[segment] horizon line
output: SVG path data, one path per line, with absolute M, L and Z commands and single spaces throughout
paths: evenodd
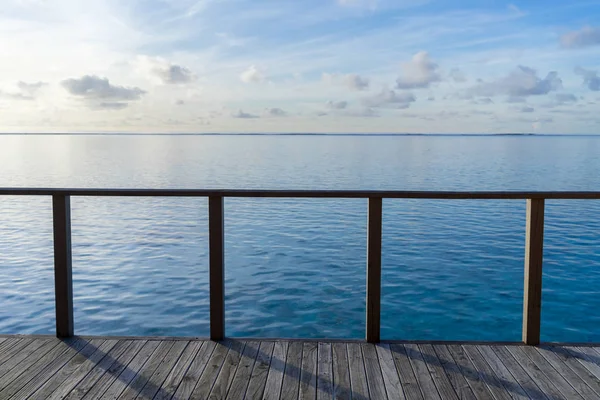
M 568 136 L 579 137 L 583 136 L 588 137 L 600 136 L 600 133 L 585 134 L 549 133 L 262 133 L 258 132 L 252 133 L 188 133 L 184 132 L 164 133 L 132 132 L 50 132 L 43 133 L 39 132 L 15 132 L 11 133 L 3 132 L 0 136 L 48 136 L 52 135 L 57 136 L 358 136 L 391 137 L 396 136 L 400 137 L 405 136 L 433 136 L 438 137 L 442 136 L 453 137 L 468 137 L 466 136 L 481 137 L 514 136 L 540 136 L 545 137 L 550 136 L 563 137 Z

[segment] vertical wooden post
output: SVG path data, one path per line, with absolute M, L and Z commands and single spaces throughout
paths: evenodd
M 382 227 L 382 198 L 369 198 L 368 209 L 367 275 L 366 310 L 366 341 L 372 343 L 378 343 L 380 340 L 380 325 L 381 283 L 381 249 Z
M 543 238 L 544 224 L 544 199 L 527 199 L 526 227 L 525 260 L 524 281 L 523 322 L 523 343 L 531 345 L 538 345 L 540 341 L 541 307 L 542 291 Z
M 73 302 L 72 279 L 71 227 L 70 210 L 70 199 L 69 195 L 56 194 L 52 195 L 53 213 L 54 263 L 55 295 L 56 327 L 56 337 L 63 338 L 74 336 Z
M 209 196 L 209 249 L 210 265 L 209 269 L 210 295 L 210 336 L 211 340 L 223 340 L 225 336 L 224 293 L 224 200 L 222 196 Z

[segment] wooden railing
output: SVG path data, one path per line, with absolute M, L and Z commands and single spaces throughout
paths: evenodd
M 56 333 L 58 337 L 71 337 L 74 333 L 72 276 L 70 196 L 138 197 L 207 197 L 209 208 L 209 259 L 210 311 L 210 338 L 218 341 L 225 337 L 224 277 L 224 197 L 251 198 L 368 198 L 366 321 L 366 340 L 373 343 L 380 342 L 381 281 L 382 199 L 498 199 L 527 201 L 524 279 L 523 342 L 532 345 L 540 344 L 540 332 L 544 215 L 544 199 L 600 199 L 600 192 L 451 192 L 429 191 L 334 191 L 298 190 L 193 190 L 175 189 L 171 190 L 153 189 L 48 189 L 0 188 L 0 195 L 39 196 L 52 196 L 53 213 L 56 320 Z

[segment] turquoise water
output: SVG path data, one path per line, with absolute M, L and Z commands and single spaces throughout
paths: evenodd
M 600 137 L 322 136 L 30 136 L 0 136 L 0 187 L 223 188 L 309 189 L 488 190 L 600 190 Z M 525 201 L 443 200 L 384 200 L 382 334 L 385 339 L 520 340 L 521 328 L 525 208 Z M 363 338 L 365 321 L 366 201 L 326 199 L 226 199 L 226 327 L 228 336 Z M 77 334 L 208 336 L 207 199 L 137 198 L 72 198 L 75 323 Z M 567 341 L 600 341 L 600 201 L 551 201 L 547 203 L 541 339 Z M 54 326 L 51 207 L 49 198 L 0 196 L 0 333 L 53 333 Z

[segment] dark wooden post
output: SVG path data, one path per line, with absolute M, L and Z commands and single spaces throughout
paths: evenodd
M 527 199 L 525 260 L 524 280 L 523 325 L 523 342 L 530 345 L 538 345 L 540 341 L 541 307 L 542 291 L 543 238 L 544 228 L 544 199 Z
M 382 228 L 382 198 L 369 198 L 368 209 L 367 270 L 366 314 L 366 341 L 372 343 L 378 343 L 380 340 L 380 318 L 381 313 L 380 309 L 381 299 L 381 250 Z
M 225 336 L 224 293 L 224 200 L 222 196 L 209 196 L 209 249 L 210 265 L 209 269 L 210 293 L 210 336 L 211 340 L 223 340 Z
M 72 278 L 71 228 L 70 211 L 70 199 L 69 195 L 55 194 L 52 196 L 53 210 L 54 257 L 55 299 L 56 321 L 56 337 L 63 338 L 74 336 L 73 301 Z

